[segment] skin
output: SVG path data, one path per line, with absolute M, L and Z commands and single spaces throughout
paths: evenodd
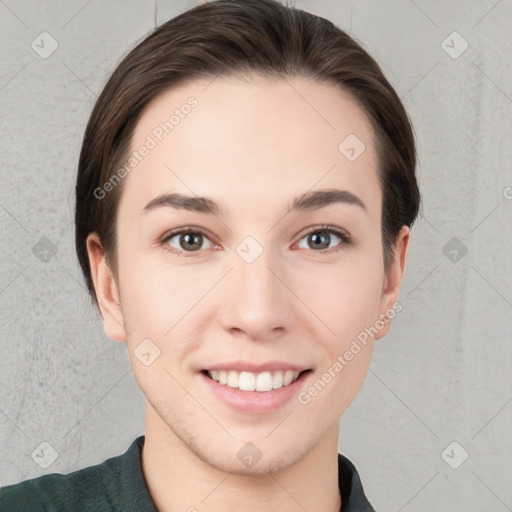
M 378 163 L 374 135 L 370 122 L 351 97 L 337 87 L 302 78 L 272 80 L 252 77 L 248 82 L 234 77 L 219 77 L 214 80 L 197 80 L 165 92 L 147 107 L 135 128 L 132 149 L 140 147 L 155 127 L 192 95 L 199 105 L 139 163 L 124 180 L 118 212 L 118 266 L 114 274 L 108 267 L 97 235 L 91 234 L 86 243 L 107 337 L 126 342 L 135 376 L 146 397 L 146 436 L 143 451 L 143 471 L 152 497 L 160 511 L 192 510 L 216 512 L 235 509 L 296 511 L 311 510 L 339 511 L 342 498 L 339 493 L 337 463 L 339 419 L 358 392 L 367 371 L 373 347 L 373 339 L 306 406 L 293 399 L 275 412 L 260 414 L 243 413 L 229 408 L 208 390 L 198 372 L 209 365 L 239 359 L 258 362 L 281 359 L 314 369 L 301 389 L 307 389 L 350 347 L 351 341 L 393 307 L 397 299 L 406 261 L 409 231 L 404 225 L 395 243 L 395 255 L 388 272 L 384 271 L 381 232 L 382 193 L 377 173 Z M 294 198 L 306 191 L 332 188 L 348 190 L 366 206 L 338 202 L 312 212 L 287 212 Z M 221 205 L 222 216 L 165 207 L 144 211 L 145 204 L 161 194 L 174 192 L 207 197 Z M 168 230 L 189 226 L 204 228 L 210 235 L 198 240 L 200 249 L 192 252 L 178 235 L 166 242 L 159 242 Z M 348 134 L 356 134 L 367 149 L 352 163 L 337 148 Z M 251 264 L 246 263 L 235 250 L 249 234 L 263 247 L 263 253 Z M 147 337 L 160 349 L 160 355 L 149 367 L 141 363 L 133 351 Z M 235 454 L 250 440 L 263 455 L 251 469 L 243 465 Z M 352 242 L 346 243 L 321 227 L 325 223 L 349 232 Z M 307 238 L 310 232 L 331 237 L 320 250 Z M 391 322 L 387 322 L 374 339 L 386 335 Z

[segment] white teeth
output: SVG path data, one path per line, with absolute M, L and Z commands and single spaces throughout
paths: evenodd
M 275 372 L 272 379 L 272 385 L 273 389 L 277 389 L 283 386 L 283 381 L 284 375 L 283 377 L 283 372 Z
M 233 371 L 228 371 L 227 374 L 227 385 L 230 387 L 238 387 L 238 381 L 239 381 L 238 377 L 237 372 Z
M 257 375 L 255 389 L 258 391 L 269 391 L 273 389 L 273 381 L 272 376 L 270 372 L 264 372 Z
M 239 381 L 233 387 L 237 387 L 244 391 L 256 391 L 256 375 L 252 373 L 248 372 L 241 372 L 238 376 L 238 372 L 233 371 L 229 373 L 233 373 L 235 375 L 235 379 Z
M 245 371 L 239 372 L 232 370 L 213 370 L 208 372 L 208 375 L 214 380 L 224 385 L 246 391 L 257 391 L 262 392 L 269 391 L 280 388 L 289 384 L 298 378 L 300 372 L 291 370 L 271 372 L 267 371 L 257 374 Z
M 283 384 L 285 386 L 291 383 L 293 379 L 293 371 L 289 370 L 285 372 Z

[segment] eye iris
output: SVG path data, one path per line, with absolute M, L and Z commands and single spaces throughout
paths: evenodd
M 188 233 L 180 235 L 180 244 L 184 249 L 188 249 L 197 250 L 201 247 L 202 235 L 197 233 L 192 234 Z M 194 240 L 197 242 L 194 244 Z M 199 242 L 196 241 L 199 240 Z
M 314 233 L 309 235 L 309 241 L 313 243 L 312 244 L 314 247 L 324 249 L 322 248 L 327 248 L 329 247 L 330 239 L 330 235 L 329 235 L 324 232 L 320 232 L 323 234 L 319 236 L 318 233 Z

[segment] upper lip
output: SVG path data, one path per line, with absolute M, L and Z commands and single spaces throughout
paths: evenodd
M 269 361 L 258 364 L 246 361 L 239 360 L 237 361 L 227 362 L 208 366 L 205 370 L 232 370 L 240 372 L 245 371 L 253 373 L 261 373 L 266 371 L 289 370 L 301 372 L 311 368 L 298 364 L 277 360 Z

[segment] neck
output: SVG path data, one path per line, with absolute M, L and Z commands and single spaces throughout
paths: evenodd
M 192 437 L 190 447 L 171 430 L 149 403 L 146 403 L 146 426 L 145 441 L 142 453 L 142 469 L 151 497 L 160 512 L 173 512 L 179 510 L 190 512 L 222 512 L 239 509 L 242 502 L 244 512 L 254 512 L 268 509 L 289 512 L 303 512 L 307 510 L 321 510 L 327 512 L 339 512 L 341 504 L 338 482 L 338 424 L 306 455 L 277 472 L 254 475 L 227 473 L 206 460 L 209 454 L 203 457 Z

